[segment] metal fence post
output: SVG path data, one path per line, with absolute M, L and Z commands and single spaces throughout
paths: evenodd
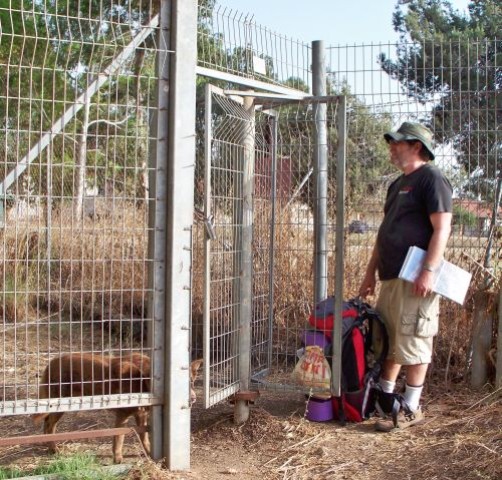
M 276 219 L 277 197 L 277 166 L 278 120 L 277 113 L 274 111 L 270 118 L 271 118 L 271 162 L 271 206 L 270 229 L 269 271 L 269 279 L 268 283 L 269 293 L 268 337 L 267 360 L 267 368 L 269 371 L 272 365 L 273 347 L 274 311 L 274 289 L 275 261 L 276 237 Z
M 190 338 L 189 323 L 191 303 L 190 281 L 191 269 L 191 228 L 193 221 L 195 154 L 195 118 L 197 38 L 197 1 L 173 0 L 162 4 L 171 5 L 171 49 L 176 52 L 170 57 L 169 98 L 169 122 L 167 184 L 166 315 L 167 342 L 165 359 L 166 375 L 166 388 L 164 408 L 164 455 L 169 469 L 185 470 L 190 468 L 190 422 L 189 389 L 190 362 L 189 347 Z M 169 23 L 163 22 L 160 29 L 169 28 Z
M 238 355 L 239 365 L 240 391 L 245 391 L 249 390 L 251 338 L 252 294 L 253 277 L 252 272 L 253 267 L 252 250 L 253 226 L 253 197 L 255 140 L 254 103 L 254 98 L 245 96 L 244 101 L 244 109 L 248 112 L 249 121 L 244 123 L 245 132 L 243 141 L 242 172 L 242 227 L 240 257 L 239 309 L 238 319 L 239 331 L 239 351 Z M 234 421 L 237 425 L 243 423 L 249 418 L 249 406 L 247 401 L 238 399 L 235 404 Z
M 346 116 L 346 96 L 340 96 L 339 101 L 338 118 L 337 122 L 338 128 L 338 139 L 336 181 L 336 238 L 335 247 L 336 251 L 335 264 L 335 318 L 342 319 L 343 305 L 344 271 L 344 221 L 346 162 L 346 137 L 347 133 Z M 331 386 L 333 395 L 339 396 L 341 392 L 341 370 L 342 348 L 342 321 L 334 322 L 332 347 L 333 349 L 332 372 Z
M 315 241 L 314 295 L 315 304 L 327 297 L 327 292 L 327 183 L 327 109 L 326 103 L 320 102 L 314 104 L 314 112 L 316 139 L 316 146 L 313 159 L 315 186 L 314 229 Z M 314 96 L 326 96 L 326 79 L 325 50 L 323 41 L 313 41 L 312 46 L 312 66 L 313 92 Z
M 149 267 L 149 275 L 148 284 L 152 292 L 148 301 L 148 311 L 153 320 L 153 328 L 148 330 L 148 342 L 152 350 L 152 391 L 157 397 L 163 398 L 165 390 L 165 371 L 166 299 L 166 217 L 167 207 L 166 200 L 167 196 L 168 120 L 168 113 L 169 61 L 170 39 L 169 41 L 170 21 L 169 5 L 167 0 L 161 2 L 160 15 L 160 27 L 157 34 L 158 48 L 156 63 L 156 70 L 158 77 L 156 96 L 156 104 L 157 108 L 152 110 L 150 160 L 151 164 L 149 185 L 150 185 L 148 210 L 149 218 L 148 257 L 154 260 Z M 154 406 L 151 410 L 151 437 L 152 458 L 158 460 L 164 456 L 162 419 L 163 406 Z

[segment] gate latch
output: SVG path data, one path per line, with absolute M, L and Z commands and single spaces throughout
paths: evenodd
M 204 221 L 204 224 L 206 229 L 207 235 L 210 240 L 214 240 L 216 239 L 216 235 L 214 227 L 214 215 L 210 214 Z

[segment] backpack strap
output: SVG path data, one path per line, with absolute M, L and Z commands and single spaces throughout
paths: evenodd
M 407 405 L 401 395 L 396 393 L 390 393 L 384 392 L 379 384 L 375 384 L 373 388 L 376 398 L 375 407 L 381 417 L 384 418 L 389 416 L 393 419 L 394 426 L 397 426 L 398 420 L 398 415 L 400 411 L 403 406 L 403 403 Z
M 344 405 L 344 396 L 343 391 L 339 397 L 335 397 L 338 405 L 338 419 L 341 425 L 345 426 L 347 422 L 347 418 Z
M 377 311 L 367 303 L 362 301 L 361 297 L 356 297 L 349 302 L 357 308 L 359 315 L 358 320 L 362 323 L 366 318 L 368 321 L 369 335 L 366 336 L 368 342 L 367 349 L 369 350 L 373 350 L 372 342 L 375 335 L 375 327 L 378 325 L 380 336 L 382 342 L 380 354 L 375 360 L 375 378 L 379 377 L 381 368 L 385 359 L 387 358 L 389 350 L 389 341 L 386 327 Z
M 370 340 L 374 339 L 375 333 L 375 327 L 377 324 L 380 331 L 380 337 L 382 342 L 382 346 L 380 354 L 376 360 L 376 364 L 380 367 L 383 363 L 383 361 L 387 358 L 389 350 L 389 341 L 387 331 L 385 325 L 382 320 L 380 316 L 376 310 L 367 304 L 364 304 L 364 316 L 370 320 L 369 324 L 370 326 Z M 371 345 L 369 346 L 372 348 L 374 347 Z

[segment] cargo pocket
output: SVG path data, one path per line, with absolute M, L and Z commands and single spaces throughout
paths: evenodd
M 417 323 L 417 313 L 413 314 L 403 314 L 401 318 L 400 331 L 401 335 L 415 335 Z
M 419 337 L 423 337 L 425 338 L 435 336 L 438 332 L 438 315 L 433 314 L 428 316 L 419 313 L 419 314 L 416 326 L 416 335 Z

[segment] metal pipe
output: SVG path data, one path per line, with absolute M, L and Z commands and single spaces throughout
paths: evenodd
M 167 234 L 166 218 L 167 212 L 167 169 L 168 147 L 167 143 L 168 131 L 168 110 L 169 102 L 167 93 L 169 85 L 169 38 L 170 14 L 168 1 L 163 0 L 160 7 L 160 27 L 157 33 L 157 43 L 159 47 L 156 60 L 156 70 L 158 77 L 156 96 L 157 108 L 153 109 L 150 154 L 150 187 L 148 211 L 149 232 L 148 237 L 148 257 L 155 260 L 149 264 L 148 283 L 150 294 L 148 300 L 148 312 L 153 321 L 147 332 L 148 344 L 152 349 L 151 359 L 152 363 L 152 391 L 157 397 L 163 398 L 166 386 L 165 379 L 166 299 L 166 256 Z M 164 456 L 163 418 L 163 405 L 151 407 L 151 436 L 152 458 L 157 460 Z
M 327 104 L 322 102 L 315 102 L 314 107 L 314 112 L 316 139 L 316 144 L 313 161 L 315 184 L 314 231 L 315 240 L 314 283 L 314 298 L 316 304 L 327 296 L 327 178 L 328 174 L 327 167 Z M 313 41 L 312 46 L 312 66 L 313 92 L 314 96 L 326 96 L 326 79 L 325 50 L 323 41 Z
M 211 278 L 210 274 L 211 252 L 211 237 L 206 229 L 204 233 L 204 278 L 203 311 L 203 348 L 204 360 L 203 367 L 204 373 L 203 377 L 204 399 L 204 408 L 210 407 L 210 371 L 211 363 L 210 340 L 211 321 L 210 310 Z M 211 165 L 212 131 L 212 86 L 208 83 L 205 87 L 205 126 L 204 149 L 204 217 L 206 221 L 212 216 L 211 194 Z
M 270 123 L 272 131 L 271 154 L 271 206 L 270 233 L 269 266 L 269 307 L 268 330 L 267 371 L 269 371 L 272 365 L 273 343 L 274 313 L 274 272 L 275 242 L 276 210 L 277 182 L 277 151 L 278 129 L 278 118 L 276 112 L 268 112 L 271 114 Z
M 240 294 L 238 325 L 239 325 L 239 348 L 238 352 L 239 366 L 240 391 L 248 391 L 250 382 L 251 329 L 253 286 L 253 253 L 252 249 L 253 229 L 253 206 L 255 147 L 255 110 L 253 97 L 244 97 L 244 107 L 248 116 L 247 121 L 243 122 L 245 130 L 243 141 L 242 190 L 242 225 L 240 257 L 240 280 L 239 284 Z M 234 423 L 241 424 L 248 420 L 249 414 L 249 405 L 246 400 L 238 399 L 235 404 L 234 415 Z
M 311 96 L 309 94 L 299 90 L 275 84 L 244 77 L 224 71 L 209 68 L 200 66 L 196 66 L 196 72 L 198 75 L 223 81 L 227 83 L 231 83 L 250 88 L 254 90 L 263 90 L 267 92 L 276 93 L 280 95 L 289 95 L 302 98 Z
M 197 59 L 197 46 L 194 40 L 197 35 L 197 1 L 173 0 L 165 5 L 171 7 L 171 25 L 162 22 L 161 29 L 170 30 L 171 47 L 176 53 L 170 57 L 170 71 L 168 88 L 169 96 L 169 122 L 167 180 L 167 237 L 166 260 L 166 353 L 165 358 L 166 386 L 163 423 L 164 433 L 164 455 L 168 468 L 174 470 L 188 470 L 190 466 L 190 357 L 189 353 L 190 335 L 189 323 L 191 299 L 190 283 L 191 267 L 191 229 L 193 222 L 195 156 L 195 126 L 196 82 L 195 68 Z
M 81 431 L 64 432 L 52 434 L 46 434 L 0 438 L 0 447 L 24 445 L 28 444 L 45 443 L 51 441 L 57 442 L 62 441 L 100 438 L 118 435 L 128 435 L 134 433 L 144 433 L 147 429 L 144 427 L 135 426 L 137 427 L 120 427 L 104 429 Z
M 347 133 L 346 116 L 346 96 L 340 96 L 339 100 L 337 126 L 338 132 L 337 167 L 336 172 L 337 176 L 336 181 L 336 219 L 335 264 L 335 318 L 339 320 L 334 322 L 332 340 L 333 353 L 331 387 L 333 395 L 340 396 L 341 390 L 341 370 L 342 348 L 342 325 L 344 278 L 344 222 L 345 190 L 346 164 L 346 137 Z

